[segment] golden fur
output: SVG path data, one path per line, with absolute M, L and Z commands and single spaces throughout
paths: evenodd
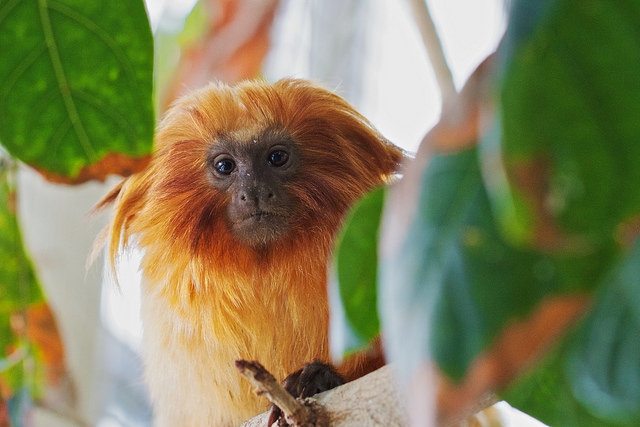
M 115 264 L 121 249 L 132 243 L 144 250 L 141 268 L 143 274 L 142 309 L 145 374 L 154 408 L 156 426 L 233 426 L 266 409 L 266 399 L 256 397 L 234 368 L 234 359 L 260 360 L 280 380 L 314 358 L 328 362 L 328 309 L 326 291 L 326 270 L 333 237 L 347 208 L 366 191 L 381 184 L 396 170 L 403 153 L 381 135 L 342 98 L 302 80 L 286 80 L 275 83 L 246 82 L 234 87 L 213 84 L 180 99 L 165 116 L 156 135 L 156 152 L 147 169 L 127 179 L 106 196 L 100 206 L 115 204 L 109 239 L 111 260 Z M 213 188 L 206 174 L 207 153 L 220 136 L 240 140 L 253 137 L 267 128 L 288 135 L 298 144 L 302 164 L 294 183 L 287 184 L 286 191 L 297 200 L 295 216 L 286 235 L 266 247 L 254 248 L 234 237 L 228 229 L 224 212 L 228 197 Z M 357 376 L 356 361 L 341 371 L 348 376 Z

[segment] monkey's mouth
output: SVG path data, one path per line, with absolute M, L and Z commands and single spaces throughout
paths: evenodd
M 267 221 L 271 218 L 280 216 L 272 212 L 261 210 L 257 210 L 253 212 L 245 219 L 245 221 L 249 220 L 258 221 Z
M 252 245 L 261 244 L 265 244 L 275 240 L 285 234 L 289 227 L 289 219 L 285 216 L 276 212 L 256 209 L 247 215 L 239 221 L 235 222 L 233 229 L 234 234 L 240 239 Z

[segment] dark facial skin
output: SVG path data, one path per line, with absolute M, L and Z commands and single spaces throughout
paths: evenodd
M 253 246 L 265 245 L 285 235 L 289 229 L 293 207 L 293 201 L 286 191 L 285 184 L 293 178 L 299 163 L 295 143 L 288 137 L 273 131 L 265 131 L 256 136 L 244 135 L 228 135 L 215 142 L 208 159 L 208 163 L 213 185 L 228 196 L 227 217 L 232 234 L 244 242 Z

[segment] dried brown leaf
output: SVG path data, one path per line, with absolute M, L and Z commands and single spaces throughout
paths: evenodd
M 259 76 L 263 59 L 269 48 L 269 34 L 278 0 L 209 0 L 205 3 L 209 22 L 208 28 L 201 38 L 183 50 L 178 68 L 165 93 L 162 104 L 164 110 L 177 98 L 186 91 L 201 87 L 212 81 L 219 81 L 230 84 Z
M 0 427 L 11 427 L 10 419 L 8 409 L 6 404 L 2 397 L 1 393 L 0 395 Z
M 36 344 L 40 350 L 39 354 L 46 369 L 46 374 L 47 384 L 55 386 L 66 373 L 64 346 L 57 325 L 54 315 L 46 301 L 28 306 L 23 312 L 14 313 L 11 317 L 11 322 L 12 328 L 17 335 L 26 335 L 30 341 Z
M 585 295 L 572 295 L 570 296 L 557 296 L 543 300 L 533 312 L 525 319 L 511 323 L 497 338 L 492 346 L 472 362 L 467 376 L 459 383 L 452 382 L 443 375 L 438 376 L 438 418 L 441 424 L 448 425 L 457 420 L 463 419 L 478 410 L 477 404 L 491 398 L 494 392 L 504 388 L 520 374 L 530 367 L 564 336 L 565 332 L 584 314 L 591 299 Z
M 151 155 L 147 155 L 140 157 L 131 157 L 121 153 L 109 153 L 98 162 L 84 168 L 74 177 L 70 177 L 49 172 L 41 169 L 37 169 L 49 182 L 73 185 L 81 184 L 91 180 L 97 180 L 103 182 L 110 175 L 118 175 L 126 177 L 145 168 L 151 159 Z

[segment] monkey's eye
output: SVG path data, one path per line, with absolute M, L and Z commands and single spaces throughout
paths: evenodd
M 222 175 L 228 175 L 235 170 L 236 165 L 234 161 L 228 158 L 224 158 L 222 159 L 214 161 L 214 168 L 216 172 Z
M 286 151 L 282 150 L 273 150 L 269 155 L 268 162 L 271 166 L 280 167 L 285 165 L 289 159 L 289 155 Z

